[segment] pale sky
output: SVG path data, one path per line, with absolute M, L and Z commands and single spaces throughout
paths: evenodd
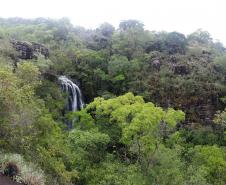
M 108 22 L 117 27 L 121 20 L 132 19 L 136 19 L 141 21 L 145 24 L 145 28 L 149 30 L 162 31 L 177 31 L 186 34 L 191 33 L 200 28 L 209 32 L 214 39 L 218 39 L 226 45 L 226 0 L 0 0 L 0 17 L 16 17 L 31 18 L 42 17 L 55 18 L 68 17 L 74 25 L 79 25 L 88 28 L 95 28 L 104 22 Z

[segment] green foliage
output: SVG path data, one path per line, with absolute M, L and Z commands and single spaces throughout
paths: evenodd
M 186 37 L 182 34 L 177 32 L 172 32 L 170 33 L 166 36 L 165 44 L 166 46 L 166 51 L 167 49 L 170 54 L 180 53 L 184 54 L 185 52 L 186 47 L 187 43 Z
M 62 92 L 59 87 L 56 83 L 49 80 L 43 80 L 41 84 L 36 88 L 36 92 L 39 96 L 40 98 L 44 100 L 45 105 L 46 109 L 47 107 L 51 113 L 51 114 L 54 119 L 54 120 L 61 121 L 63 120 L 62 116 L 63 116 L 61 112 L 65 105 L 65 97 L 63 93 L 62 95 Z
M 216 114 L 214 119 L 215 127 L 215 132 L 218 136 L 219 141 L 222 142 L 222 143 L 225 147 L 226 143 L 226 121 L 225 123 L 226 119 L 226 110 L 225 110 L 221 112 L 217 112 L 217 114 Z
M 119 140 L 126 144 L 131 144 L 135 142 L 134 140 L 138 140 L 142 142 L 148 142 L 148 141 L 152 143 L 153 147 L 156 145 L 154 141 L 158 134 L 159 125 L 161 121 L 166 122 L 170 127 L 174 127 L 180 121 L 184 120 L 184 113 L 180 111 L 176 111 L 172 109 L 165 111 L 159 107 L 155 107 L 152 103 L 144 103 L 142 97 L 136 96 L 135 97 L 132 93 L 128 93 L 123 96 L 118 97 L 114 99 L 106 100 L 99 98 L 95 99 L 95 101 L 87 106 L 87 111 L 91 113 L 100 129 L 105 132 L 112 136 L 112 142 L 119 142 Z M 150 143 L 149 143 L 147 147 L 151 147 Z M 115 132 L 115 135 L 111 134 Z M 95 110 L 95 113 L 92 112 Z
M 89 169 L 87 172 L 88 180 L 87 184 L 90 185 L 96 184 L 97 185 L 119 185 L 123 184 L 128 185 L 136 185 L 138 184 L 143 185 L 147 184 L 141 173 L 138 166 L 134 165 L 127 165 L 122 163 L 118 161 L 113 160 L 111 156 L 108 156 L 107 160 L 101 164 L 98 168 Z
M 7 140 L 4 142 L 9 142 L 15 146 L 15 148 L 20 147 L 27 144 L 22 140 L 24 139 L 18 140 L 17 136 L 18 137 L 23 136 L 23 134 L 27 133 L 32 130 L 35 119 L 39 116 L 40 112 L 39 106 L 41 105 L 41 101 L 35 98 L 34 93 L 34 87 L 36 84 L 36 73 L 29 74 L 31 69 L 34 73 L 36 70 L 32 65 L 26 65 L 25 69 L 30 69 L 30 70 L 25 70 L 23 74 L 24 76 L 29 75 L 34 80 L 31 80 L 31 85 L 26 82 L 27 79 L 22 79 L 18 72 L 18 76 L 14 73 L 8 69 L 0 68 L 0 74 L 1 78 L 0 83 L 1 88 L 0 92 L 1 110 L 1 119 L 0 121 L 2 137 Z M 20 70 L 24 69 L 22 66 Z
M 19 78 L 23 81 L 24 85 L 23 83 L 24 86 L 28 84 L 31 86 L 35 86 L 34 87 L 38 85 L 39 81 L 39 69 L 35 66 L 34 65 L 34 64 L 26 62 L 22 63 L 20 63 L 17 68 L 16 72 L 18 77 Z
M 203 31 L 202 29 L 198 29 L 198 30 L 188 36 L 188 38 L 190 41 L 194 41 L 202 44 L 207 44 L 212 41 L 212 39 L 210 35 L 207 31 Z
M 48 179 L 49 183 L 56 181 L 60 184 L 67 184 L 74 180 L 72 179 L 77 179 L 78 175 L 76 170 L 70 168 L 73 163 L 73 154 L 70 149 L 68 145 L 64 135 L 62 131 L 56 123 L 52 119 L 51 115 L 45 114 L 39 118 L 36 123 L 36 127 L 38 132 L 36 138 L 33 139 L 34 146 L 32 147 L 30 156 L 38 158 L 37 162 L 39 162 L 43 168 L 49 175 Z
M 225 154 L 225 149 L 222 148 L 222 149 L 216 146 L 197 146 L 194 148 L 194 152 L 192 160 L 192 165 L 202 169 L 205 170 L 206 176 L 207 181 L 211 184 L 224 184 L 226 180 L 225 171 L 226 167 Z
M 0 161 L 8 161 L 0 166 L 7 171 L 16 164 L 20 170 L 20 179 L 27 179 L 26 183 L 44 184 L 44 179 L 46 185 L 67 185 L 71 184 L 86 185 L 118 185 L 122 184 L 131 185 L 153 185 L 184 184 L 188 185 L 225 184 L 226 180 L 225 173 L 226 166 L 225 161 L 225 124 L 226 114 L 222 109 L 225 105 L 224 97 L 226 96 L 225 79 L 225 49 L 221 43 L 213 41 L 209 33 L 201 30 L 195 32 L 186 37 L 182 34 L 177 32 L 152 32 L 144 29 L 144 24 L 136 20 L 126 20 L 121 22 L 118 29 L 107 23 L 102 24 L 96 30 L 87 30 L 81 27 L 73 27 L 69 20 L 65 18 L 58 20 L 45 19 L 41 18 L 32 20 L 17 19 L 0 19 L 0 147 L 7 153 L 20 153 L 16 155 L 8 154 L 0 157 Z M 65 112 L 64 107 L 67 99 L 66 94 L 61 92 L 56 78 L 60 75 L 65 75 L 77 82 L 83 93 L 86 106 L 83 110 L 76 112 Z M 40 54 L 30 60 L 23 60 L 10 41 L 15 40 L 30 42 L 36 42 L 44 45 L 48 48 L 50 55 L 46 58 Z M 67 131 L 63 123 L 66 119 L 71 121 L 74 129 Z M 21 155 L 29 162 L 23 162 Z M 29 160 L 37 165 L 30 165 Z
M 169 149 L 164 147 L 165 146 L 160 146 L 160 148 L 152 155 L 149 163 L 148 174 L 149 183 L 146 184 L 159 184 L 163 185 L 172 184 L 184 184 L 184 175 L 182 170 L 184 169 L 184 165 L 182 161 L 180 161 L 179 152 L 176 150 Z M 163 176 L 164 173 L 164 178 Z
M 186 142 L 191 144 L 198 145 L 207 145 L 222 144 L 222 140 L 220 135 L 214 128 L 206 126 L 207 127 L 198 127 L 194 129 L 184 130 L 182 132 L 183 138 L 186 139 Z
M 222 71 L 223 74 L 226 74 L 226 54 L 222 55 L 216 58 L 214 63 L 216 66 L 217 70 Z
M 1 78 L 0 83 L 2 88 L 0 92 L 1 104 L 1 145 L 7 150 L 22 153 L 30 160 L 34 157 L 36 157 L 36 162 L 38 162 L 45 172 L 49 173 L 49 179 L 57 178 L 57 181 L 62 184 L 66 184 L 70 182 L 72 178 L 77 177 L 76 171 L 67 171 L 66 167 L 67 159 L 71 157 L 70 150 L 66 150 L 64 142 L 64 137 L 59 127 L 45 109 L 43 102 L 35 96 L 35 89 L 40 84 L 38 76 L 39 76 L 39 70 L 31 63 L 21 63 L 14 74 L 9 68 L 1 68 L 0 74 Z M 64 148 L 62 153 L 62 148 Z
M 75 130 L 70 131 L 68 138 L 68 140 L 69 144 L 73 151 L 74 151 L 78 154 L 79 152 L 82 156 L 79 157 L 83 159 L 77 159 L 77 161 L 80 161 L 81 164 L 81 160 L 86 160 L 90 163 L 95 162 L 93 163 L 97 163 L 103 160 L 105 156 L 106 152 L 107 144 L 109 143 L 109 139 L 110 140 L 108 135 L 101 133 L 96 130 L 83 131 L 74 129 Z
M 39 68 L 42 73 L 55 75 L 60 74 L 68 75 L 79 82 L 87 102 L 91 102 L 97 96 L 113 97 L 115 95 L 121 95 L 128 92 L 143 96 L 145 100 L 153 102 L 163 107 L 172 107 L 180 109 L 187 113 L 186 121 L 200 122 L 204 123 L 204 117 L 209 117 L 212 119 L 216 110 L 221 109 L 221 104 L 218 103 L 220 97 L 225 95 L 223 67 L 217 62 L 225 53 L 223 46 L 218 43 L 214 43 L 211 39 L 209 33 L 199 30 L 186 38 L 183 34 L 176 32 L 156 32 L 144 30 L 144 24 L 136 20 L 126 20 L 121 22 L 119 29 L 115 29 L 112 25 L 105 23 L 95 30 L 89 30 L 79 27 L 73 27 L 67 19 L 57 20 L 47 20 L 43 19 L 31 20 L 1 20 L 3 26 L 1 31 L 9 33 L 9 37 L 24 40 L 40 42 L 49 48 L 50 52 L 50 59 L 47 60 L 40 57 L 33 61 Z M 6 56 L 8 60 L 12 47 Z M 204 109 L 203 107 L 209 107 L 209 112 Z M 10 45 L 5 38 L 5 45 Z M 157 66 L 153 61 L 160 61 Z

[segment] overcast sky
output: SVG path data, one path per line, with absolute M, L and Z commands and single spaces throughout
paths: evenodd
M 1 3 L 0 8 L 0 17 L 18 17 L 31 18 L 42 17 L 55 18 L 68 17 L 74 25 L 79 25 L 88 28 L 95 28 L 104 22 L 108 22 L 117 27 L 121 20 L 132 19 L 136 19 L 142 21 L 145 25 L 145 29 L 160 31 L 164 30 L 167 31 L 177 31 L 188 34 L 200 28 L 208 31 L 214 39 L 218 39 L 226 45 L 226 0 L 0 0 Z

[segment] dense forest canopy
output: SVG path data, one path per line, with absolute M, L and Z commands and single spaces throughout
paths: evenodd
M 226 181 L 226 112 L 225 108 L 226 104 L 226 49 L 222 43 L 214 41 L 208 32 L 200 29 L 188 35 L 176 32 L 158 32 L 145 30 L 142 22 L 135 20 L 127 20 L 120 22 L 118 29 L 108 23 L 104 23 L 95 29 L 86 29 L 82 27 L 73 26 L 67 18 L 57 20 L 41 18 L 36 19 L 8 18 L 0 21 L 0 169 L 2 174 L 9 175 L 21 183 L 35 185 L 66 185 L 70 184 L 83 185 L 171 185 L 175 184 L 186 185 L 224 185 Z M 63 74 L 80 87 L 85 104 L 85 108 L 75 112 L 65 110 L 68 93 L 62 91 L 58 79 Z M 72 127 L 66 127 L 69 121 Z

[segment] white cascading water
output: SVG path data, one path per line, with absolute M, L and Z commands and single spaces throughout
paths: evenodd
M 73 111 L 74 112 L 83 109 L 84 105 L 82 98 L 82 95 L 80 90 L 79 87 L 65 76 L 61 76 L 58 78 L 61 84 L 61 87 L 64 92 L 68 93 L 68 101 L 66 109 L 69 111 Z

